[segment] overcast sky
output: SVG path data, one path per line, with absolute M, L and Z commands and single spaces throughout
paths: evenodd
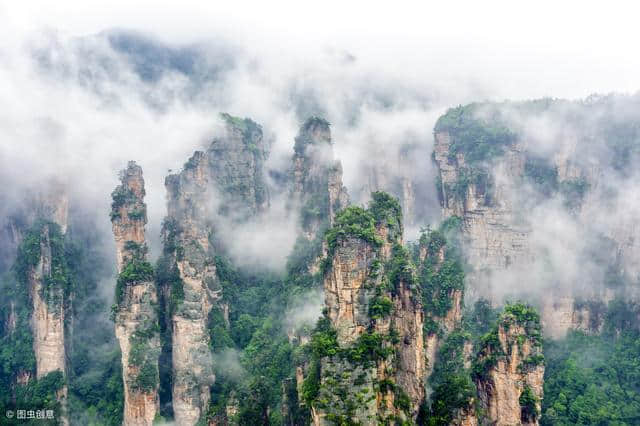
M 261 51 L 301 59 L 316 52 L 318 47 L 346 49 L 364 63 L 371 62 L 388 72 L 418 79 L 422 75 L 454 90 L 461 80 L 479 86 L 487 98 L 582 97 L 594 92 L 637 92 L 640 72 L 638 9 L 629 2 L 616 1 L 600 2 L 516 1 L 440 1 L 432 2 L 316 1 L 205 1 L 185 0 L 177 2 L 149 1 L 44 1 L 15 2 L 0 7 L 4 40 L 13 39 L 31 31 L 48 28 L 69 36 L 90 34 L 114 27 L 142 30 L 170 42 L 187 42 L 204 39 L 225 38 Z
M 332 122 L 336 154 L 344 166 L 344 181 L 352 195 L 366 186 L 363 171 L 373 160 L 388 164 L 406 142 L 417 142 L 423 150 L 391 173 L 416 174 L 429 183 L 434 173 L 430 158 L 433 123 L 448 107 L 475 101 L 551 97 L 582 98 L 594 93 L 636 93 L 640 87 L 640 69 L 638 11 L 622 2 L 610 1 L 596 8 L 584 2 L 448 1 L 427 2 L 321 1 L 157 1 L 0 1 L 0 139 L 0 184 L 10 189 L 30 178 L 36 183 L 53 175 L 66 179 L 89 202 L 107 233 L 110 192 L 117 183 L 117 171 L 133 158 L 145 169 L 151 236 L 157 240 L 165 202 L 163 179 L 169 169 L 177 169 L 216 132 L 211 129 L 217 109 L 252 118 L 264 126 L 265 136 L 275 141 L 271 157 L 280 170 L 286 170 L 299 120 L 290 96 L 322 102 L 322 113 Z M 131 64 L 96 34 L 113 29 L 134 30 L 173 46 L 200 43 L 221 47 L 210 49 L 212 63 L 225 64 L 225 51 L 236 61 L 216 85 L 197 91 L 212 102 L 189 103 L 174 95 L 191 87 L 184 76 L 170 73 L 154 84 L 147 84 L 131 73 Z M 438 206 L 431 183 L 421 196 L 432 212 L 426 220 L 437 220 Z M 34 47 L 61 65 L 46 72 L 34 58 Z M 160 112 L 149 105 L 149 98 L 167 106 Z

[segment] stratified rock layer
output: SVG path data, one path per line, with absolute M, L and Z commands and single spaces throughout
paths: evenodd
M 308 240 L 312 240 L 323 233 L 326 228 L 333 223 L 335 213 L 346 206 L 349 201 L 346 189 L 342 184 L 342 167 L 340 162 L 334 159 L 331 135 L 329 124 L 326 120 L 316 117 L 311 117 L 303 124 L 295 140 L 292 176 L 292 204 L 301 209 L 301 227 L 304 235 Z
M 207 209 L 207 200 L 210 196 L 210 175 L 205 155 L 197 152 L 190 160 L 189 166 L 179 175 L 169 176 L 166 181 L 168 193 L 168 218 L 166 223 L 171 224 L 171 230 L 165 229 L 165 247 L 171 245 L 174 249 L 172 255 L 179 273 L 183 294 L 182 299 L 177 303 L 171 316 L 172 338 L 173 396 L 173 408 L 176 422 L 180 425 L 194 425 L 207 410 L 209 399 L 209 386 L 214 380 L 211 354 L 209 348 L 209 335 L 207 327 L 208 316 L 212 306 L 221 298 L 220 289 L 217 285 L 217 281 L 213 249 L 210 238 L 213 231 L 213 225 L 208 219 L 212 215 Z M 170 290 L 175 294 L 176 288 Z
M 160 351 L 157 311 L 158 297 L 151 267 L 146 261 L 146 243 L 145 239 L 146 207 L 143 200 L 145 195 L 142 169 L 132 161 L 120 174 L 121 184 L 113 193 L 113 200 L 111 218 L 116 247 L 117 269 L 119 274 L 116 292 L 115 333 L 121 347 L 124 390 L 124 424 L 134 426 L 151 425 L 159 410 L 158 387 L 158 358 Z
M 263 140 L 261 127 L 249 119 L 241 119 L 222 113 L 225 128 L 222 133 L 214 139 L 206 151 L 196 151 L 179 174 L 169 175 L 165 181 L 167 192 L 167 216 L 163 230 L 166 263 L 177 275 L 167 288 L 161 289 L 169 301 L 173 384 L 172 393 L 173 409 L 176 423 L 181 426 L 193 425 L 205 417 L 208 411 L 211 385 L 215 381 L 208 326 L 209 316 L 214 306 L 227 313 L 229 308 L 223 298 L 222 290 L 216 272 L 215 251 L 225 249 L 217 235 L 222 227 L 240 224 L 265 211 L 270 201 L 264 177 L 264 163 L 268 150 Z
M 39 379 L 54 371 L 60 371 L 66 376 L 66 321 L 70 311 L 70 300 L 65 288 L 67 279 L 63 244 L 64 233 L 67 227 L 68 199 L 64 186 L 57 184 L 49 184 L 44 192 L 39 192 L 34 203 L 36 214 L 35 218 L 28 219 L 32 222 L 37 219 L 44 220 L 39 232 L 40 257 L 37 264 L 28 272 L 29 292 L 33 307 L 32 316 L 33 347 L 36 360 L 36 374 Z M 59 418 L 64 425 L 68 424 L 67 403 L 67 387 L 65 384 L 58 392 L 57 396 L 62 408 Z
M 485 298 L 498 305 L 515 294 L 521 297 L 531 290 L 522 283 L 528 282 L 534 267 L 539 275 L 546 252 L 540 249 L 540 237 L 534 233 L 546 230 L 533 229 L 530 216 L 532 206 L 526 195 L 526 165 L 531 159 L 526 139 L 502 147 L 503 152 L 480 167 L 488 169 L 487 179 L 473 179 L 474 165 L 470 165 L 463 152 L 454 152 L 455 142 L 448 131 L 436 131 L 433 159 L 439 171 L 438 189 L 444 218 L 455 216 L 461 217 L 466 260 L 472 267 L 467 280 L 467 293 L 472 299 Z M 556 276 L 547 278 L 549 297 L 543 298 L 541 310 L 544 333 L 553 338 L 562 338 L 570 328 L 593 332 L 597 324 L 583 319 L 598 317 L 598 312 L 588 313 L 591 304 L 576 305 L 576 292 L 591 302 L 608 302 L 613 296 L 594 275 L 592 283 L 586 284 L 580 280 L 567 280 L 551 285 L 552 280 L 563 279 Z M 551 157 L 549 166 L 559 186 L 580 182 L 587 187 L 597 185 L 599 175 L 596 169 L 577 166 L 574 161 L 576 146 L 566 143 L 563 149 Z M 608 236 L 618 254 L 618 262 L 630 265 L 637 263 L 629 260 L 640 250 L 614 227 Z M 578 223 L 591 223 L 590 215 L 598 209 L 592 204 L 599 202 L 587 193 L 578 205 L 572 207 L 571 214 Z M 625 223 L 626 235 L 637 231 Z M 583 229 L 586 238 L 589 233 Z
M 56 274 L 65 274 L 57 269 L 62 266 L 54 264 L 53 255 L 64 256 L 63 252 L 54 254 L 52 250 L 61 250 L 60 242 L 57 246 L 52 245 L 51 237 L 61 238 L 60 230 L 55 231 L 50 228 L 59 225 L 51 223 L 42 225 L 40 233 L 40 258 L 38 263 L 29 274 L 29 290 L 33 306 L 32 319 L 33 347 L 36 360 L 36 374 L 39 379 L 54 371 L 60 371 L 66 377 L 65 324 L 65 318 L 68 307 L 68 301 L 63 284 L 56 280 Z M 58 391 L 57 395 L 62 407 L 62 413 L 58 414 L 63 425 L 68 424 L 67 405 L 67 386 L 65 385 Z
M 501 315 L 497 328 L 483 343 L 476 363 L 475 380 L 481 404 L 488 420 L 493 424 L 500 426 L 521 424 L 534 425 L 538 424 L 543 392 L 544 367 L 538 319 L 519 316 L 518 310 L 512 311 L 507 310 Z
M 407 253 L 400 244 L 402 240 L 401 209 L 395 200 L 390 211 L 384 211 L 390 198 L 385 194 L 377 193 L 370 208 L 376 218 L 376 227 L 369 231 L 377 237 L 374 242 L 355 235 L 338 237 L 329 255 L 329 266 L 324 276 L 326 318 L 336 334 L 337 354 L 322 358 L 320 363 L 321 377 L 318 397 L 312 407 L 312 421 L 318 425 L 353 421 L 363 424 L 371 424 L 395 418 L 411 421 L 417 415 L 418 407 L 424 396 L 424 383 L 425 363 L 423 341 L 423 312 L 413 270 Z M 343 221 L 359 208 L 348 208 L 337 221 Z
M 459 216 L 463 221 L 463 231 L 466 243 L 465 252 L 469 264 L 473 265 L 474 271 L 468 278 L 468 288 L 479 296 L 494 300 L 498 297 L 492 287 L 490 272 L 505 270 L 514 264 L 523 264 L 531 261 L 528 238 L 530 231 L 525 225 L 518 224 L 511 195 L 524 172 L 524 158 L 521 147 L 513 146 L 495 167 L 504 178 L 500 182 L 496 182 L 489 201 L 487 190 L 472 183 L 468 185 L 464 194 L 453 191 L 466 163 L 463 154 L 450 155 L 452 141 L 448 132 L 440 132 L 435 134 L 434 159 L 439 169 L 441 202 L 444 217 Z

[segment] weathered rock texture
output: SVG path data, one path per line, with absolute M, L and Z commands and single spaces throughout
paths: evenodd
M 497 328 L 484 340 L 474 367 L 474 378 L 478 391 L 480 402 L 486 416 L 484 420 L 496 425 L 538 424 L 542 398 L 544 370 L 538 315 L 522 315 L 516 310 L 507 310 L 501 315 Z
M 294 152 L 289 178 L 289 210 L 298 215 L 299 236 L 293 254 L 304 252 L 305 256 L 300 256 L 299 263 L 289 264 L 290 274 L 300 276 L 308 273 L 316 285 L 320 286 L 320 264 L 327 251 L 327 246 L 324 237 L 326 230 L 333 224 L 336 213 L 347 206 L 349 202 L 348 194 L 342 183 L 342 165 L 334 157 L 330 126 L 326 120 L 318 117 L 310 117 L 302 125 L 295 139 Z M 304 361 L 296 367 L 296 382 L 297 400 L 301 409 L 306 410 L 302 392 L 302 384 L 309 369 L 309 363 Z M 305 345 L 310 339 L 307 329 L 293 324 L 287 332 L 290 342 L 295 345 Z M 297 408 L 288 403 L 284 418 L 292 419 Z M 283 388 L 283 392 L 293 387 L 291 383 Z
M 424 375 L 425 365 L 422 330 L 423 326 L 423 312 L 413 270 L 408 255 L 401 245 L 402 231 L 400 206 L 396 203 L 392 211 L 376 210 L 373 206 L 378 200 L 374 197 L 371 208 L 376 214 L 375 234 L 378 244 L 357 236 L 344 236 L 337 239 L 330 255 L 330 265 L 324 276 L 326 317 L 336 336 L 337 354 L 321 358 L 321 383 L 318 397 L 312 407 L 313 424 L 327 424 L 354 421 L 364 424 L 371 424 L 395 417 L 411 421 L 417 414 L 418 407 L 424 396 Z
M 36 375 L 39 379 L 54 371 L 60 371 L 66 377 L 66 335 L 68 331 L 66 325 L 71 314 L 68 281 L 63 240 L 67 225 L 68 199 L 64 186 L 58 184 L 49 184 L 46 189 L 38 192 L 33 203 L 34 209 L 26 219 L 27 223 L 43 221 L 39 231 L 39 258 L 37 264 L 28 273 L 29 292 L 33 308 L 31 321 L 33 337 L 33 347 L 36 360 Z M 67 385 L 58 391 L 58 399 L 61 403 L 62 411 L 59 418 L 63 424 L 68 424 L 67 405 Z M 21 372 L 23 383 L 28 382 L 28 374 Z M 16 229 L 18 239 L 22 239 L 22 230 Z
M 448 131 L 440 131 L 435 133 L 434 160 L 439 170 L 438 191 L 444 217 L 459 216 L 462 220 L 465 259 L 472 268 L 467 279 L 468 293 L 472 299 L 483 297 L 498 305 L 514 294 L 523 295 L 530 291 L 525 284 L 534 268 L 543 269 L 545 252 L 540 250 L 540 236 L 536 235 L 529 216 L 534 205 L 527 192 L 526 165 L 531 159 L 526 140 L 518 140 L 503 147 L 503 153 L 480 167 L 488 170 L 486 179 L 473 178 L 478 169 L 477 165 L 470 166 L 463 152 L 455 153 L 452 147 L 455 142 Z M 595 279 L 586 286 L 593 287 L 587 291 L 582 278 L 550 285 L 542 302 L 542 320 L 545 333 L 553 338 L 562 338 L 570 328 L 592 331 L 594 322 L 587 327 L 584 318 L 598 316 L 597 312 L 590 314 L 586 312 L 592 305 L 575 306 L 575 294 L 579 293 L 588 300 L 606 302 L 611 298 L 605 289 L 597 290 L 603 284 Z M 554 155 L 547 166 L 558 186 L 580 184 L 590 188 L 597 184 L 599 174 L 596 167 L 578 167 L 574 161 L 576 146 L 567 143 L 564 149 Z M 566 208 L 578 223 L 588 223 L 598 201 L 587 193 L 581 200 Z M 614 245 L 612 249 L 618 252 L 618 261 L 628 266 L 635 263 L 625 260 L 638 249 L 628 238 L 617 237 L 614 227 L 607 238 Z M 586 239 L 589 234 L 581 224 Z M 627 232 L 633 228 L 625 227 Z
M 153 272 L 146 260 L 145 226 L 147 218 L 146 213 L 144 182 L 141 168 L 132 161 L 120 174 L 121 184 L 113 193 L 113 200 L 111 217 L 113 232 L 116 244 L 117 269 L 119 274 L 116 290 L 115 333 L 121 347 L 124 390 L 124 424 L 134 426 L 151 425 L 159 410 L 158 387 L 158 359 L 160 351 L 157 311 L 158 298 L 156 285 L 153 280 Z
M 320 269 L 320 262 L 327 250 L 324 234 L 333 223 L 336 213 L 349 204 L 349 197 L 342 181 L 342 167 L 340 162 L 334 158 L 333 145 L 329 122 L 319 117 L 310 117 L 302 125 L 295 139 L 294 152 L 290 174 L 289 208 L 299 215 L 298 222 L 300 236 L 295 250 L 305 247 L 313 253 L 304 260 L 305 264 L 297 267 L 297 271 L 307 271 L 312 274 L 317 274 Z M 300 334 L 301 330 L 288 330 L 290 336 L 296 336 L 298 343 L 304 344 L 310 337 L 304 333 Z
M 33 303 L 33 320 L 34 350 L 36 357 L 37 377 L 40 378 L 53 371 L 57 370 L 65 372 L 65 330 L 64 323 L 65 315 L 64 290 L 57 286 L 49 286 L 44 282 L 52 277 L 52 250 L 50 239 L 49 225 L 43 225 L 40 236 L 40 261 L 31 274 L 30 285 L 30 291 Z M 45 286 L 48 290 L 45 295 Z
M 269 206 L 269 195 L 265 179 L 264 163 L 268 154 L 268 147 L 263 138 L 261 127 L 250 119 L 240 119 L 223 113 L 221 115 L 226 125 L 222 135 L 214 138 L 205 154 L 209 176 L 213 185 L 210 190 L 216 188 L 218 192 L 217 199 L 211 200 L 218 209 L 219 213 L 238 221 L 244 220 L 264 211 Z
M 210 395 L 209 387 L 215 379 L 207 324 L 212 308 L 217 307 L 224 312 L 228 310 L 216 272 L 215 260 L 216 250 L 223 249 L 215 234 L 226 224 L 242 222 L 264 211 L 268 205 L 268 194 L 264 179 L 263 164 L 267 154 L 260 126 L 248 119 L 240 119 L 222 114 L 225 128 L 222 134 L 214 139 L 206 152 L 197 151 L 187 162 L 182 172 L 168 176 L 165 181 L 168 195 L 168 212 L 163 231 L 166 264 L 174 277 L 166 283 L 162 291 L 169 303 L 170 316 L 173 387 L 173 409 L 177 425 L 193 425 L 207 414 Z
M 40 230 L 40 254 L 38 264 L 29 272 L 29 291 L 33 306 L 32 319 L 33 347 L 36 360 L 36 374 L 39 379 L 54 371 L 60 371 L 66 377 L 65 318 L 69 309 L 69 296 L 65 287 L 67 281 L 65 267 L 62 262 L 64 254 L 61 240 L 62 236 L 59 229 L 51 229 L 59 225 L 52 223 L 45 223 Z M 68 424 L 67 405 L 67 386 L 65 385 L 58 391 L 57 396 L 62 408 L 59 418 L 64 425 Z M 53 242 L 52 238 L 59 240 Z
M 329 124 L 326 120 L 316 117 L 311 117 L 303 124 L 295 140 L 292 176 L 292 204 L 301 209 L 301 226 L 303 234 L 308 240 L 312 240 L 321 235 L 328 226 L 332 225 L 335 213 L 346 206 L 349 202 L 346 189 L 342 184 L 342 167 L 340 162 L 334 159 L 331 135 Z
M 463 221 L 463 231 L 465 239 L 465 253 L 469 264 L 473 265 L 474 271 L 468 277 L 468 288 L 480 296 L 493 300 L 497 299 L 491 286 L 491 272 L 504 270 L 515 264 L 523 264 L 531 261 L 528 239 L 530 229 L 524 224 L 518 222 L 516 207 L 512 195 L 524 172 L 524 159 L 521 146 L 514 146 L 504 156 L 495 167 L 505 179 L 495 183 L 489 199 L 489 188 L 473 183 L 469 184 L 464 192 L 455 191 L 456 185 L 465 167 L 465 159 L 463 154 L 451 155 L 451 136 L 446 132 L 435 133 L 434 158 L 439 170 L 439 189 L 444 218 L 458 215 Z
M 180 425 L 194 425 L 206 411 L 209 400 L 209 386 L 213 381 L 213 370 L 207 326 L 208 317 L 212 307 L 221 297 L 221 290 L 218 286 L 214 260 L 214 251 L 210 237 L 213 231 L 213 224 L 208 220 L 211 216 L 207 209 L 211 183 L 205 155 L 197 152 L 190 160 L 190 165 L 179 175 L 169 176 L 166 181 L 168 192 L 168 218 L 166 223 L 172 227 L 165 230 L 165 248 L 169 246 L 173 247 L 173 256 L 179 275 L 181 290 L 174 285 L 170 290 L 174 299 L 182 292 L 181 300 L 176 302 L 171 318 L 172 336 L 173 393 L 173 406 L 176 422 Z

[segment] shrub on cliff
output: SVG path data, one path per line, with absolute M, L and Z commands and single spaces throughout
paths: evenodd
M 516 134 L 508 128 L 505 121 L 497 109 L 490 111 L 482 110 L 483 104 L 474 103 L 449 109 L 446 114 L 440 117 L 436 123 L 434 132 L 448 132 L 451 138 L 450 154 L 463 153 L 466 162 L 470 164 L 483 162 L 502 154 L 505 146 L 514 143 L 516 139 Z
M 374 216 L 368 211 L 359 206 L 350 206 L 337 214 L 335 220 L 335 225 L 327 231 L 326 237 L 331 255 L 334 251 L 339 241 L 347 237 L 354 237 L 359 238 L 376 246 L 380 246 L 382 242 L 380 238 L 376 233 L 375 222 Z

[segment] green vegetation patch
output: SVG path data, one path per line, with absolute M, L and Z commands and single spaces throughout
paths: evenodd
M 329 359 L 331 364 L 340 365 L 344 370 L 345 377 L 334 379 L 335 383 L 330 381 L 329 386 L 336 386 L 344 380 L 350 380 L 350 376 L 357 371 L 363 371 L 374 366 L 376 362 L 389 358 L 394 352 L 394 344 L 398 343 L 397 333 L 390 333 L 385 336 L 370 329 L 359 336 L 353 344 L 345 348 L 338 346 L 336 330 L 332 327 L 328 318 L 324 315 L 318 322 L 312 334 L 312 338 L 307 350 L 310 354 L 310 367 L 309 372 L 303 384 L 303 393 L 306 403 L 310 406 L 316 402 L 321 388 L 321 375 L 326 373 L 321 371 L 321 361 Z M 364 376 L 355 379 L 354 384 L 359 386 L 363 384 L 362 380 Z
M 534 393 L 532 389 L 529 385 L 525 385 L 523 390 L 519 398 L 519 402 L 521 409 L 521 421 L 530 423 L 534 421 L 539 415 L 539 411 L 537 405 L 539 400 Z
M 495 366 L 498 360 L 507 355 L 503 349 L 498 336 L 500 327 L 504 328 L 506 332 L 510 327 L 515 325 L 523 327 L 525 333 L 517 337 L 517 341 L 519 345 L 523 344 L 526 339 L 531 342 L 534 348 L 541 348 L 543 342 L 541 332 L 540 318 L 538 313 L 532 306 L 518 302 L 506 305 L 499 317 L 496 325 L 479 339 L 478 346 L 478 353 L 472 365 L 472 371 L 474 378 L 479 379 L 485 378 L 490 369 Z M 518 368 L 522 370 L 533 368 L 536 366 L 544 364 L 544 357 L 541 352 L 530 356 L 524 360 Z
M 533 342 L 535 346 L 542 346 L 542 338 L 540 321 L 540 317 L 536 309 L 527 304 L 518 302 L 506 305 L 503 312 L 500 316 L 499 321 L 504 328 L 508 329 L 513 323 L 523 326 L 526 334 L 527 338 Z
M 371 301 L 369 307 L 369 316 L 373 319 L 378 319 L 388 317 L 391 313 L 393 309 L 393 304 L 392 300 L 388 297 L 384 295 L 376 295 Z
M 404 283 L 410 290 L 415 290 L 417 281 L 415 268 L 411 259 L 409 251 L 402 244 L 395 243 L 392 248 L 392 256 L 387 266 L 389 282 L 391 285 L 393 291 L 397 291 L 401 283 Z
M 377 247 L 381 246 L 382 242 L 376 231 L 374 216 L 369 211 L 357 206 L 349 206 L 336 215 L 334 226 L 326 232 L 326 237 L 330 253 L 329 257 L 331 257 L 338 243 L 346 238 L 351 237 L 359 238 Z
M 29 277 L 41 260 L 41 248 L 42 244 L 48 243 L 51 257 L 50 271 L 48 275 L 43 276 L 40 292 L 40 296 L 54 312 L 59 312 L 60 305 L 64 303 L 75 286 L 75 282 L 70 272 L 66 252 L 65 239 L 59 226 L 53 222 L 37 221 L 26 234 L 18 249 L 16 260 L 12 268 L 16 278 L 25 291 L 28 291 Z
M 419 275 L 419 280 L 422 291 L 424 311 L 430 316 L 444 317 L 452 306 L 452 292 L 456 290 L 463 290 L 465 275 L 460 257 L 455 250 L 445 250 L 445 255 L 442 263 L 439 257 L 440 250 L 447 244 L 444 234 L 449 229 L 441 227 L 441 230 L 426 230 L 421 236 L 420 242 L 427 250 L 427 255 L 422 263 Z
M 302 126 L 299 134 L 295 139 L 294 152 L 299 155 L 303 154 L 307 145 L 312 144 L 313 140 L 310 136 L 309 132 L 316 127 L 322 127 L 329 128 L 330 124 L 327 120 L 321 117 L 316 116 L 312 116 L 306 120 Z
M 590 335 L 577 331 L 570 331 L 565 339 L 558 341 L 545 341 L 546 364 L 544 382 L 544 395 L 542 410 L 541 425 L 583 425 L 606 424 L 629 425 L 638 424 L 640 416 L 640 333 L 633 318 L 637 318 L 637 310 L 627 302 L 616 303 L 612 302 L 602 335 Z
M 438 353 L 438 358 L 432 375 L 428 381 L 433 390 L 428 416 L 424 410 L 420 415 L 419 424 L 438 425 L 449 425 L 460 410 L 468 409 L 473 399 L 476 395 L 476 388 L 471 378 L 470 371 L 464 367 L 464 356 L 463 351 L 465 343 L 470 342 L 472 336 L 460 328 L 450 333 L 444 341 Z
M 524 171 L 524 176 L 544 195 L 548 196 L 556 192 L 558 188 L 558 172 L 556 167 L 547 160 L 539 157 L 528 155 L 525 160 Z
M 152 281 L 154 278 L 154 274 L 153 267 L 150 263 L 139 258 L 133 257 L 135 258 L 130 259 L 118 277 L 116 285 L 116 302 L 118 306 L 123 302 L 126 286 L 144 282 Z
M 385 192 L 380 191 L 376 191 L 371 194 L 372 198 L 368 206 L 368 210 L 375 220 L 376 224 L 381 225 L 385 225 L 395 232 L 395 236 L 397 237 L 401 230 L 402 224 L 402 209 L 397 199 Z
M 57 418 L 61 412 L 61 406 L 57 399 L 57 392 L 64 386 L 65 382 L 62 372 L 58 370 L 50 373 L 39 379 L 31 379 L 26 385 L 19 385 L 14 388 L 13 402 L 8 397 L 5 401 L 3 394 L 0 398 L 0 408 L 3 412 L 3 424 L 10 425 L 26 424 L 24 420 L 18 420 L 14 417 L 10 419 L 4 413 L 11 410 L 15 413 L 17 409 L 23 409 L 23 407 L 34 410 L 52 410 Z M 38 419 L 36 424 L 49 425 L 56 425 L 58 420 L 44 420 Z
M 133 389 L 138 389 L 144 391 L 151 391 L 157 387 L 159 374 L 158 369 L 158 364 L 159 348 L 155 348 L 151 346 L 151 340 L 158 337 L 160 330 L 158 323 L 152 324 L 145 324 L 141 326 L 129 337 L 130 346 L 129 359 L 129 365 L 137 367 L 137 373 L 130 384 Z
M 129 204 L 136 203 L 138 200 L 134 192 L 129 188 L 123 185 L 118 185 L 111 194 L 112 198 L 111 211 L 110 215 L 112 221 L 120 217 L 119 209 L 124 206 Z
M 490 206 L 492 193 L 494 186 L 494 182 L 493 177 L 489 171 L 481 167 L 460 167 L 458 170 L 456 181 L 452 184 L 445 185 L 445 190 L 447 194 L 452 194 L 455 200 L 460 201 L 464 201 L 467 196 L 469 186 L 474 185 L 478 195 L 483 195 L 485 198 L 485 204 Z
M 487 161 L 503 154 L 505 146 L 513 144 L 518 137 L 508 126 L 498 109 L 492 109 L 486 104 L 473 103 L 468 105 L 449 109 L 446 114 L 440 117 L 436 123 L 434 131 L 437 133 L 442 132 L 448 132 L 451 138 L 450 154 L 454 155 L 459 153 L 464 154 L 465 162 L 469 164 L 474 164 Z
M 302 207 L 300 213 L 303 227 L 307 228 L 308 227 L 315 223 L 320 223 L 326 225 L 328 224 L 329 212 L 329 196 L 328 191 L 321 191 L 311 195 Z
M 222 351 L 225 348 L 229 348 L 234 347 L 234 342 L 227 328 L 227 324 L 224 318 L 223 312 L 221 308 L 216 306 L 210 310 L 208 321 L 208 326 L 210 337 L 210 345 L 211 349 L 214 353 Z
M 232 126 L 240 130 L 246 136 L 244 140 L 247 145 L 251 143 L 251 138 L 253 134 L 257 132 L 262 133 L 262 127 L 256 123 L 252 120 L 248 118 L 242 118 L 234 116 L 224 112 L 220 113 L 220 117 L 227 123 Z

